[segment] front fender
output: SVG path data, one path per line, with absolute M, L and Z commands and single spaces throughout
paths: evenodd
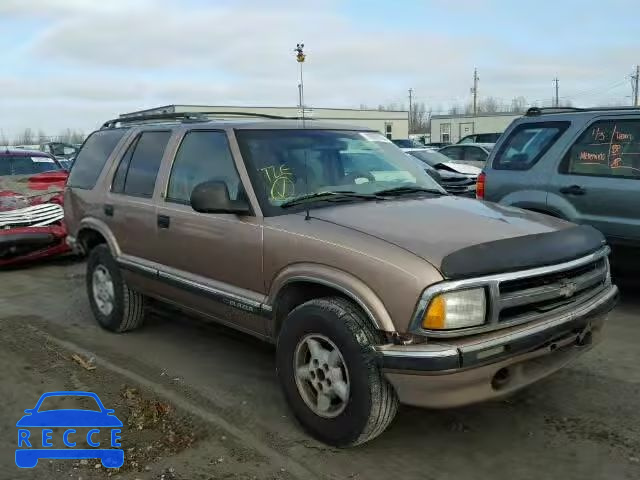
M 277 274 L 270 287 L 267 301 L 269 305 L 274 305 L 280 291 L 287 285 L 294 282 L 306 282 L 315 283 L 333 288 L 339 291 L 350 298 L 360 306 L 373 323 L 376 328 L 383 331 L 392 332 L 397 330 L 394 325 L 389 314 L 380 298 L 362 281 L 347 272 L 324 265 L 311 263 L 299 263 L 286 267 Z
M 84 217 L 81 221 L 77 231 L 77 238 L 80 238 L 82 231 L 87 229 L 96 231 L 102 235 L 105 239 L 113 256 L 117 258 L 121 255 L 121 250 L 115 237 L 106 223 L 101 220 L 94 217 Z

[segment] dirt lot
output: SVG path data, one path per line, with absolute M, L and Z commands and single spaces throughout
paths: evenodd
M 640 479 L 640 415 L 637 408 L 640 395 L 640 288 L 630 286 L 623 291 L 623 302 L 611 317 L 605 342 L 570 367 L 508 400 L 443 412 L 403 408 L 389 430 L 377 440 L 353 450 L 335 450 L 309 439 L 292 420 L 275 381 L 273 347 L 219 326 L 204 323 L 170 311 L 159 311 L 142 330 L 124 335 L 112 335 L 98 328 L 90 313 L 84 290 L 84 264 L 62 259 L 53 263 L 0 273 L 0 397 L 4 406 L 0 411 L 0 479 L 255 479 L 481 479 Z M 118 471 L 106 470 L 96 461 L 42 461 L 32 470 L 17 469 L 13 457 L 17 442 L 16 422 L 43 392 L 63 389 L 96 391 L 107 408 L 113 408 L 124 424 L 121 443 L 125 451 L 125 465 Z M 71 357 L 75 354 L 96 368 L 89 370 Z

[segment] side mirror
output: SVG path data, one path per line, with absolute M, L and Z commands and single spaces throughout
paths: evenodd
M 231 200 L 226 183 L 219 181 L 206 181 L 196 186 L 192 192 L 191 197 L 191 205 L 194 210 L 201 213 L 232 213 L 240 215 L 246 215 L 250 213 L 249 205 L 244 200 Z

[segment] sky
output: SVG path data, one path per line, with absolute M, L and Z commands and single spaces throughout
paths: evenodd
M 577 106 L 631 103 L 631 73 L 640 60 L 639 0 L 535 0 L 317 0 L 313 2 L 277 0 L 0 0 L 0 135 L 10 138 L 28 127 L 54 136 L 67 128 L 89 131 L 121 113 L 168 104 L 296 106 L 298 69 L 293 50 L 297 42 L 304 42 L 307 59 L 304 65 L 305 103 L 311 107 L 350 107 L 408 104 L 408 89 L 413 88 L 414 99 L 437 112 L 469 102 L 474 68 L 479 69 L 479 99 L 493 96 L 508 104 L 514 96 L 524 96 L 530 104 L 548 105 L 554 93 L 553 78 L 559 78 L 560 98 Z

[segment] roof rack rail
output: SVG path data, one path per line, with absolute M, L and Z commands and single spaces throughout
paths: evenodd
M 109 120 L 102 125 L 101 129 L 115 128 L 116 126 L 126 124 L 138 124 L 147 122 L 169 120 L 196 121 L 196 122 L 209 121 L 210 119 L 201 113 L 185 112 L 180 113 L 168 113 L 148 114 L 134 115 L 121 117 Z
M 235 111 L 211 111 L 209 112 L 203 112 L 203 114 L 209 116 L 213 115 L 228 116 L 236 116 L 253 117 L 271 119 L 301 120 L 303 117 L 295 116 L 286 116 L 253 112 Z M 210 117 L 207 118 L 211 119 Z
M 530 107 L 525 114 L 525 116 L 537 116 L 545 114 L 565 113 L 572 112 L 606 111 L 617 111 L 621 110 L 640 111 L 640 107 L 634 106 L 613 106 L 609 107 L 589 107 L 585 108 L 573 107 Z
M 215 120 L 211 117 L 219 116 L 252 117 L 271 119 L 277 119 L 300 120 L 302 117 L 294 116 L 285 116 L 253 112 L 235 111 L 212 111 L 210 112 L 193 112 L 165 113 L 135 114 L 122 116 L 118 118 L 109 120 L 102 125 L 101 129 L 115 128 L 120 125 L 143 124 L 147 122 L 151 122 L 158 121 L 158 122 L 175 120 L 185 122 L 201 122 Z
M 543 114 L 559 113 L 574 112 L 583 110 L 582 108 L 574 107 L 531 107 L 526 111 L 525 116 L 535 116 Z

